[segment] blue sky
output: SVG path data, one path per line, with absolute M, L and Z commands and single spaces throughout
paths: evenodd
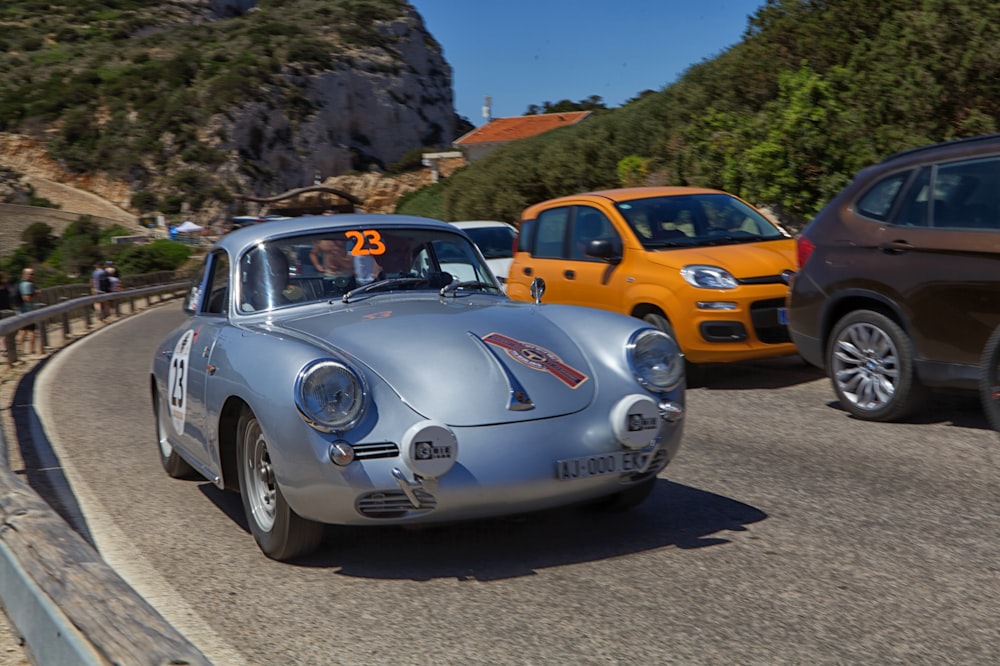
M 750 16 L 765 3 L 761 0 L 492 0 L 409 0 L 424 19 L 427 29 L 443 47 L 444 57 L 452 68 L 455 110 L 477 126 L 484 124 L 482 109 L 486 95 L 492 98 L 492 117 L 523 115 L 529 105 L 564 100 L 579 101 L 598 94 L 609 108 L 618 107 L 644 90 L 659 90 L 676 80 L 688 67 L 716 55 L 741 40 Z

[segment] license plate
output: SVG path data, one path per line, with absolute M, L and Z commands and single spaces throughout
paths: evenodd
M 649 454 L 638 451 L 621 451 L 617 452 L 556 461 L 556 475 L 558 480 L 570 480 L 610 474 L 623 474 L 640 472 L 645 467 Z
M 778 310 L 778 317 L 779 323 L 783 325 L 787 325 L 788 321 L 787 308 L 781 306 Z

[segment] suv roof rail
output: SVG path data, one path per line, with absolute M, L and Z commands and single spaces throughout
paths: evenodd
M 891 154 L 883 159 L 882 163 L 888 162 L 899 158 L 905 156 L 945 146 L 976 142 L 981 141 L 1000 139 L 1000 133 L 993 133 L 991 134 L 979 135 L 951 140 L 922 146 L 901 151 Z

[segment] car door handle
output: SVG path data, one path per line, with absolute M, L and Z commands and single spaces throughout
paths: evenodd
M 879 245 L 879 249 L 884 253 L 889 254 L 900 254 L 908 252 L 914 249 L 911 244 L 903 240 L 896 240 L 894 241 L 886 242 Z
M 571 280 L 575 279 L 575 271 L 571 270 L 567 270 L 565 271 L 564 272 L 564 277 Z

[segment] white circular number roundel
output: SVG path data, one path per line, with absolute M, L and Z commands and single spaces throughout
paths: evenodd
M 458 443 L 454 433 L 444 423 L 429 420 L 415 423 L 405 432 L 401 441 L 406 463 L 417 474 L 427 477 L 440 477 L 450 470 L 457 460 Z
M 171 358 L 168 379 L 168 393 L 169 407 L 172 424 L 178 434 L 183 434 L 186 414 L 189 356 L 194 334 L 194 330 L 187 330 L 177 342 Z
M 611 410 L 611 424 L 618 441 L 626 447 L 632 449 L 642 449 L 654 443 L 659 433 L 660 420 L 658 404 L 647 395 L 634 394 L 623 397 Z

